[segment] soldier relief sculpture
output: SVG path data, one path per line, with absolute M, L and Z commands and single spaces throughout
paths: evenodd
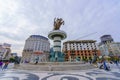
M 63 24 L 64 26 L 64 22 L 62 18 L 54 18 L 54 29 L 52 30 L 59 30 L 61 25 Z

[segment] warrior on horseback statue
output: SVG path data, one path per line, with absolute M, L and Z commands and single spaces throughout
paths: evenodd
M 64 26 L 64 22 L 62 18 L 56 18 L 58 19 L 54 18 L 54 29 L 52 30 L 59 30 L 61 25 L 63 24 Z

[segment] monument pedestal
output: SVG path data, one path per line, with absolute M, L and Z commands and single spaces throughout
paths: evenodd
M 52 56 L 50 60 L 53 61 L 57 61 L 58 62 L 63 61 L 63 57 L 64 55 L 61 51 L 61 40 L 65 39 L 67 36 L 65 32 L 61 30 L 52 30 L 54 31 L 50 31 L 48 35 L 48 36 L 52 41 L 53 39 L 53 46 L 54 44 L 53 49 Z

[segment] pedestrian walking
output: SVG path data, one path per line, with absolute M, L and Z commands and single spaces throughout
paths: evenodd
M 6 61 L 2 69 L 7 69 L 9 62 L 10 61 Z
M 39 58 L 40 57 L 36 57 L 35 62 L 35 64 L 38 64 Z
M 105 60 L 103 63 L 103 65 L 105 70 L 110 71 L 110 66 L 108 65 L 107 64 Z
M 115 62 L 116 66 L 119 66 L 118 63 L 117 59 Z
M 1 60 L 0 63 L 0 68 L 2 69 L 3 62 Z

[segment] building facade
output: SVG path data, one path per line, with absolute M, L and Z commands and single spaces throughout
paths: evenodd
M 26 40 L 22 55 L 22 61 L 26 61 L 30 62 L 31 58 L 31 55 L 33 59 L 34 52 L 41 52 L 45 54 L 46 54 L 46 60 L 48 58 L 48 54 L 50 49 L 50 44 L 48 38 L 45 37 L 40 35 L 32 35 Z
M 112 52 L 114 56 L 120 56 L 120 42 L 113 42 L 111 45 L 110 43 L 111 51 Z
M 75 40 L 73 41 L 67 41 L 63 43 L 63 51 L 65 54 L 65 60 L 68 61 L 73 61 L 77 59 L 75 58 L 81 59 L 79 60 L 88 59 L 86 60 L 92 59 L 94 55 L 99 56 L 100 54 L 100 52 L 96 43 L 95 42 L 97 41 L 93 40 L 78 40 L 80 41 Z
M 101 55 L 110 56 L 120 56 L 120 42 L 114 42 L 113 37 L 112 39 L 111 35 L 102 35 L 104 36 L 100 37 L 101 41 L 99 45 L 99 48 L 101 52 Z
M 120 56 L 120 42 L 113 42 L 111 43 L 107 44 L 109 43 L 105 44 L 103 44 L 99 45 L 99 48 L 101 52 L 101 55 L 110 56 Z
M 100 37 L 101 41 L 101 44 L 108 44 L 114 42 L 114 41 L 111 35 L 104 35 Z
M 46 58 L 46 54 L 42 52 L 34 52 L 31 56 L 31 63 L 35 63 L 37 58 L 38 60 L 38 62 L 47 62 L 48 60 L 48 58 Z
M 0 45 L 0 59 L 4 59 L 9 60 L 11 51 L 11 44 L 5 43 L 4 43 Z

